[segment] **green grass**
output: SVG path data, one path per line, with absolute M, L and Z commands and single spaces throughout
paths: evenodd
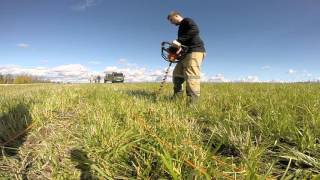
M 247 179 L 319 179 L 320 169 L 320 84 L 202 84 L 202 97 L 200 102 L 195 108 L 188 108 L 185 103 L 185 99 L 170 100 L 172 85 L 167 84 L 162 94 L 156 97 L 154 93 L 160 84 L 136 84 L 60 85 L 43 85 L 9 86 L 0 86 L 0 143 L 2 152 L 0 156 L 0 179 L 76 179 L 80 177 L 84 179 Z

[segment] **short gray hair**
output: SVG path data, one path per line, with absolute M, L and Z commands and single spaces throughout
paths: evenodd
M 168 15 L 167 18 L 168 20 L 172 17 L 176 15 L 182 16 L 183 15 L 179 12 L 174 10 L 175 11 L 171 11 Z

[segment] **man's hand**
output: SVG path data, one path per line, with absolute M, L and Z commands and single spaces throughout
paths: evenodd
M 181 50 L 182 51 L 181 45 L 182 44 L 177 41 L 177 40 L 173 40 L 175 41 L 172 41 L 172 46 L 177 48 L 178 50 L 177 49 L 176 54 L 180 54 Z
M 174 47 L 181 48 L 181 42 L 180 44 L 177 40 L 173 40 L 175 41 L 172 41 L 172 46 Z
M 178 56 L 182 50 L 182 48 L 180 46 L 176 53 Z

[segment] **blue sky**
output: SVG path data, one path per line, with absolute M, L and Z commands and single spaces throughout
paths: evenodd
M 116 1 L 100 0 L 30 0 L 26 1 L 16 0 L 0 0 L 0 69 L 2 73 L 7 72 L 13 67 L 21 72 L 31 72 L 35 69 L 47 69 L 44 73 L 54 69 L 75 66 L 74 71 L 78 68 L 83 72 L 102 72 L 107 69 L 141 71 L 146 76 L 152 72 L 165 68 L 168 64 L 160 57 L 160 42 L 166 40 L 174 40 L 177 35 L 177 28 L 169 23 L 166 18 L 167 14 L 172 10 L 178 10 L 186 17 L 192 17 L 198 25 L 207 50 L 207 56 L 202 67 L 202 71 L 207 79 L 221 77 L 228 80 L 253 79 L 263 81 L 275 80 L 292 81 L 320 79 L 320 52 L 320 0 L 266 0 L 262 1 L 250 0 L 184 0 L 120 0 Z

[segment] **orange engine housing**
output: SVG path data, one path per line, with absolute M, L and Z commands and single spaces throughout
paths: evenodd
M 174 53 L 169 53 L 168 55 L 168 59 L 171 61 L 173 61 L 177 59 L 178 55 Z

